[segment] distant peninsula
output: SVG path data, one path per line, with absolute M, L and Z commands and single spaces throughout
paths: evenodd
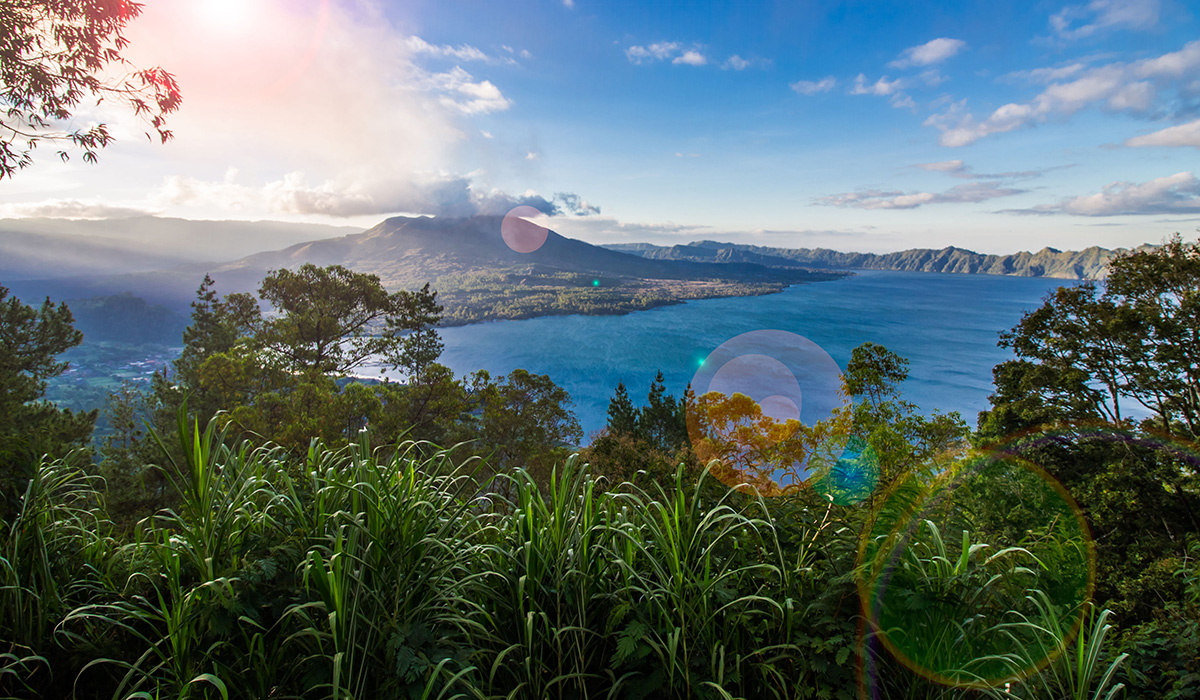
M 1062 251 L 1047 247 L 1036 253 L 1022 252 L 1006 255 L 982 254 L 956 247 L 937 249 L 913 249 L 883 254 L 843 252 L 819 248 L 783 248 L 719 242 L 706 240 L 683 245 L 661 246 L 646 243 L 614 244 L 604 247 L 657 260 L 680 260 L 719 263 L 749 263 L 778 268 L 817 268 L 829 270 L 882 270 L 1001 275 L 1079 280 L 1104 279 L 1109 259 L 1129 251 L 1121 248 L 1112 250 L 1094 246 L 1080 251 Z

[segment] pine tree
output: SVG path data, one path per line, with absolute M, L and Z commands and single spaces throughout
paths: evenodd
M 38 310 L 8 296 L 9 290 L 0 285 L 0 516 L 6 515 L 6 502 L 22 492 L 30 469 L 36 460 L 46 455 L 61 457 L 71 450 L 85 445 L 92 433 L 97 412 L 75 413 L 42 400 L 48 379 L 63 374 L 68 364 L 57 359 L 58 355 L 82 342 L 83 334 L 73 327 L 73 316 L 65 304 L 53 305 L 48 297 Z
M 687 440 L 686 423 L 682 403 L 666 392 L 664 376 L 660 369 L 651 384 L 648 396 L 647 406 L 641 411 L 639 423 L 641 435 L 657 449 L 664 452 L 672 452 Z
M 610 401 L 608 409 L 608 430 L 611 435 L 636 435 L 638 431 L 639 411 L 633 406 L 624 384 L 619 382 L 614 396 Z

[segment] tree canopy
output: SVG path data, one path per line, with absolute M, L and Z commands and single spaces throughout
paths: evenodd
M 76 128 L 69 122 L 84 102 L 94 100 L 97 105 L 106 100 L 119 102 L 147 121 L 159 140 L 164 143 L 173 136 L 166 126 L 166 116 L 181 104 L 181 92 L 172 75 L 160 68 L 136 69 L 122 54 L 128 43 L 122 32 L 141 11 L 142 5 L 128 0 L 6 0 L 0 6 L 0 101 L 6 108 L 0 116 L 0 180 L 32 164 L 32 152 L 42 140 L 62 144 L 56 154 L 63 160 L 69 159 L 68 147 L 82 148 L 84 162 L 95 162 L 98 150 L 114 140 L 105 123 Z
M 18 492 L 34 462 L 44 454 L 62 456 L 66 451 L 83 445 L 90 438 L 97 412 L 77 413 L 57 408 L 48 402 L 41 401 L 48 379 L 62 374 L 69 366 L 57 356 L 82 342 L 83 334 L 73 327 L 73 316 L 65 304 L 54 305 L 48 298 L 36 309 L 9 295 L 9 290 L 0 285 L 0 425 L 0 515 L 4 514 L 6 501 Z

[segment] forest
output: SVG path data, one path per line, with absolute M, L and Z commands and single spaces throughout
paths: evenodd
M 847 404 L 813 426 L 773 419 L 742 394 L 669 395 L 660 375 L 638 406 L 625 386 L 616 386 L 605 431 L 585 447 L 567 394 L 549 378 L 524 372 L 458 377 L 438 363 L 440 304 L 431 288 L 387 293 L 375 277 L 336 266 L 273 270 L 253 294 L 220 295 L 209 279 L 198 289 L 181 355 L 144 390 L 123 386 L 103 408 L 112 432 L 93 444 L 96 413 L 65 410 L 41 399 L 48 379 L 66 370 L 58 355 L 82 341 L 67 305 L 27 306 L 0 288 L 0 669 L 3 697 L 150 698 L 1190 698 L 1200 696 L 1200 451 L 1200 248 L 1176 237 L 1166 245 L 1116 258 L 1105 281 L 1060 288 L 1001 337 L 1015 358 L 996 367 L 991 405 L 972 430 L 957 414 L 924 414 L 902 396 L 907 360 L 872 342 L 856 348 L 841 377 Z M 355 374 L 367 358 L 382 358 L 408 381 L 375 381 Z

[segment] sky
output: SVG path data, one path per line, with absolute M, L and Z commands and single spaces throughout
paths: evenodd
M 164 145 L 146 138 L 147 125 L 112 105 L 87 105 L 76 114 L 75 125 L 106 122 L 116 138 L 94 165 L 37 151 L 34 165 L 0 182 L 0 217 L 117 218 L 146 213 L 183 218 L 300 221 L 369 227 L 396 213 L 459 216 L 533 206 L 546 213 L 554 231 L 593 242 L 683 243 L 701 239 L 872 252 L 953 245 L 987 253 L 1155 244 L 1175 232 L 1194 237 L 1200 219 L 1200 7 L 1172 0 L 956 2 L 629 2 L 622 0 L 145 0 L 143 14 L 128 26 L 126 55 L 137 67 L 161 66 L 178 78 L 184 102 L 167 124 L 176 137 Z

